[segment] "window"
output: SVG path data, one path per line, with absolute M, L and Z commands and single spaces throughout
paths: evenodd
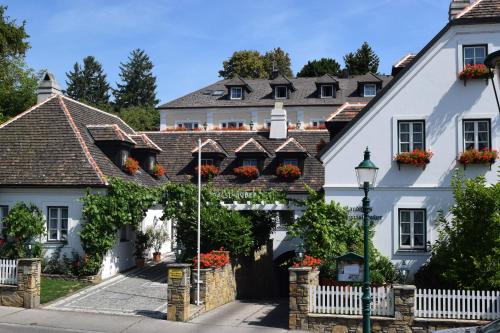
M 323 120 L 311 120 L 311 126 L 315 128 L 326 128 L 325 125 L 325 121 Z
M 400 244 L 400 249 L 424 249 L 426 242 L 425 237 L 426 211 L 423 209 L 401 209 L 399 212 L 399 222 Z
M 3 232 L 5 227 L 6 227 L 3 221 L 3 219 L 8 213 L 8 206 L 6 206 L 2 205 L 1 207 L 0 205 L 0 238 L 3 238 Z
M 285 99 L 287 98 L 287 94 L 288 90 L 286 86 L 276 86 L 275 89 L 275 99 Z
M 283 164 L 286 165 L 293 165 L 298 167 L 299 166 L 298 163 L 298 159 L 285 158 L 284 160 L 283 158 Z
M 334 94 L 333 85 L 322 85 L 321 88 L 321 98 L 327 98 L 334 97 Z
M 222 122 L 221 124 L 221 127 L 225 129 L 226 128 L 230 129 L 233 128 L 239 128 L 244 127 L 244 122 L 240 121 L 230 121 L 226 122 Z
M 466 65 L 468 65 L 483 64 L 487 53 L 487 46 L 485 45 L 476 45 L 472 46 L 464 46 L 463 49 L 463 57 L 464 69 Z
M 374 97 L 376 94 L 376 84 L 363 84 L 364 92 L 363 96 L 366 97 Z
M 464 150 L 473 149 L 481 150 L 490 148 L 490 120 L 463 120 L 464 144 Z
M 203 159 L 202 157 L 201 161 L 201 165 L 214 165 L 214 163 L 213 159 Z
M 68 226 L 68 207 L 48 207 L 48 241 L 63 241 L 67 240 Z
M 242 166 L 253 166 L 257 167 L 257 160 L 255 159 L 244 159 L 242 162 Z
M 197 122 L 176 122 L 177 128 L 184 128 L 188 130 L 194 130 L 199 128 L 199 123 Z
M 230 99 L 233 100 L 241 100 L 243 95 L 243 92 L 241 87 L 231 87 L 230 90 Z
M 410 152 L 415 149 L 424 150 L 425 148 L 425 126 L 424 121 L 400 121 L 398 126 L 399 144 L 399 152 Z

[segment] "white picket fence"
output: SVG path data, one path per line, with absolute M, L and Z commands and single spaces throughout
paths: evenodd
M 500 291 L 449 290 L 429 289 L 417 289 L 415 300 L 416 317 L 431 318 L 462 319 L 474 319 L 491 320 L 500 318 Z
M 17 284 L 17 260 L 0 259 L 0 284 L 15 285 Z
M 309 313 L 340 314 L 351 315 L 362 315 L 362 287 L 338 286 L 314 286 L 310 285 L 309 294 Z M 372 297 L 371 308 L 372 315 L 385 316 L 394 316 L 393 292 L 391 288 L 383 287 L 371 287 L 371 294 Z

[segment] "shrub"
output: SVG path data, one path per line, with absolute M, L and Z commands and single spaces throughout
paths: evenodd
M 259 170 L 257 167 L 253 166 L 239 166 L 241 167 L 234 168 L 233 171 L 238 177 L 245 179 L 255 179 L 259 177 Z
M 164 176 L 166 172 L 165 168 L 159 164 L 155 164 L 152 170 L 154 176 L 159 178 L 160 177 Z
M 489 68 L 483 64 L 477 64 L 473 65 L 467 64 L 464 69 L 459 74 L 459 78 L 463 80 L 464 79 L 476 79 L 489 78 L 492 74 Z
M 169 239 L 169 236 L 167 231 L 164 225 L 158 226 L 156 224 L 153 226 L 151 226 L 147 228 L 146 233 L 148 235 L 150 242 L 151 246 L 154 250 L 155 254 L 156 253 L 160 252 L 161 248 L 165 242 Z
M 139 162 L 133 158 L 129 156 L 125 162 L 124 167 L 125 171 L 131 175 L 134 175 L 139 169 Z
M 204 179 L 209 179 L 215 177 L 219 172 L 219 168 L 213 165 L 207 165 L 201 165 L 201 177 Z M 196 176 L 198 173 L 198 167 L 195 167 Z
M 280 178 L 287 181 L 291 181 L 296 179 L 300 177 L 301 173 L 300 168 L 296 166 L 291 164 L 286 164 L 288 165 L 280 165 L 276 170 L 276 175 Z
M 498 151 L 489 149 L 478 150 L 474 149 L 469 149 L 462 152 L 459 157 L 459 162 L 465 165 L 470 164 L 479 164 L 488 163 L 493 164 L 498 157 Z
M 415 149 L 411 152 L 403 152 L 398 154 L 393 158 L 399 163 L 404 164 L 408 164 L 416 166 L 424 166 L 429 163 L 433 155 L 433 153 L 429 151 L 425 151 L 417 149 Z

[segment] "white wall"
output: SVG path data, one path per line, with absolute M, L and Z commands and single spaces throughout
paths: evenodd
M 394 251 L 394 231 L 398 226 L 398 219 L 394 215 L 395 208 L 427 208 L 428 239 L 434 239 L 433 223 L 438 210 L 447 210 L 452 201 L 450 180 L 456 168 L 464 169 L 456 160 L 462 149 L 462 119 L 491 118 L 492 148 L 498 149 L 500 145 L 499 115 L 491 82 L 487 85 L 484 80 L 468 81 L 466 86 L 456 77 L 462 66 L 462 45 L 487 44 L 489 53 L 500 49 L 500 25 L 479 25 L 466 27 L 453 27 L 413 66 L 399 82 L 375 104 L 367 114 L 322 157 L 325 167 L 325 191 L 327 200 L 335 200 L 352 207 L 360 205 L 362 194 L 357 188 L 354 168 L 363 160 L 363 151 L 367 145 L 372 153 L 372 161 L 380 168 L 375 191 L 370 192 L 374 214 L 383 216 L 376 228 L 375 244 L 384 254 L 397 261 L 403 258 L 411 258 L 417 261 L 422 261 L 422 254 Z M 426 148 L 431 150 L 435 155 L 425 169 L 404 165 L 399 169 L 393 158 L 397 151 L 397 120 L 426 120 Z M 492 167 L 479 165 L 466 167 L 465 175 L 469 177 L 484 175 L 489 183 L 497 182 L 498 160 Z

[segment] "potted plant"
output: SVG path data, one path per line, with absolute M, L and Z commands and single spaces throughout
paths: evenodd
M 433 153 L 427 150 L 414 149 L 413 151 L 409 152 L 404 152 L 396 154 L 395 158 L 393 159 L 399 164 L 397 165 L 404 164 L 412 165 L 426 168 L 425 167 L 430 161 L 433 155 Z
M 159 164 L 157 162 L 153 167 L 152 172 L 154 176 L 158 178 L 164 176 L 166 172 L 165 168 Z
M 460 163 L 461 163 L 465 166 L 469 164 L 493 164 L 498 157 L 498 151 L 491 149 L 483 149 L 479 150 L 475 149 L 470 149 L 463 151 L 460 155 L 458 159 Z
M 145 254 L 147 250 L 151 247 L 151 243 L 149 235 L 139 230 L 139 231 L 136 232 L 135 247 L 136 266 L 139 267 L 144 267 L 145 263 Z
M 128 157 L 124 165 L 124 170 L 131 175 L 134 175 L 139 169 L 139 162 L 133 158 L 132 157 Z
M 151 243 L 152 248 L 154 249 L 153 256 L 153 262 L 157 263 L 161 261 L 161 248 L 164 243 L 170 238 L 167 231 L 163 225 L 157 228 L 155 224 L 154 226 L 149 226 L 146 232 Z
M 286 164 L 288 165 L 280 165 L 276 170 L 276 174 L 278 177 L 287 181 L 292 181 L 300 177 L 301 173 L 300 168 L 296 166 L 291 164 Z
M 463 80 L 465 85 L 467 80 L 487 79 L 491 77 L 492 73 L 488 67 L 483 64 L 474 64 L 476 65 L 467 64 L 463 70 L 459 73 L 459 79 Z
M 203 179 L 207 179 L 211 178 L 215 176 L 219 173 L 219 168 L 213 165 L 205 164 L 207 165 L 201 165 L 201 176 Z M 198 172 L 198 167 L 195 168 L 196 176 Z
M 235 175 L 236 175 L 240 178 L 249 180 L 258 178 L 259 176 L 259 169 L 255 166 L 239 166 L 241 167 L 234 168 L 233 171 Z

